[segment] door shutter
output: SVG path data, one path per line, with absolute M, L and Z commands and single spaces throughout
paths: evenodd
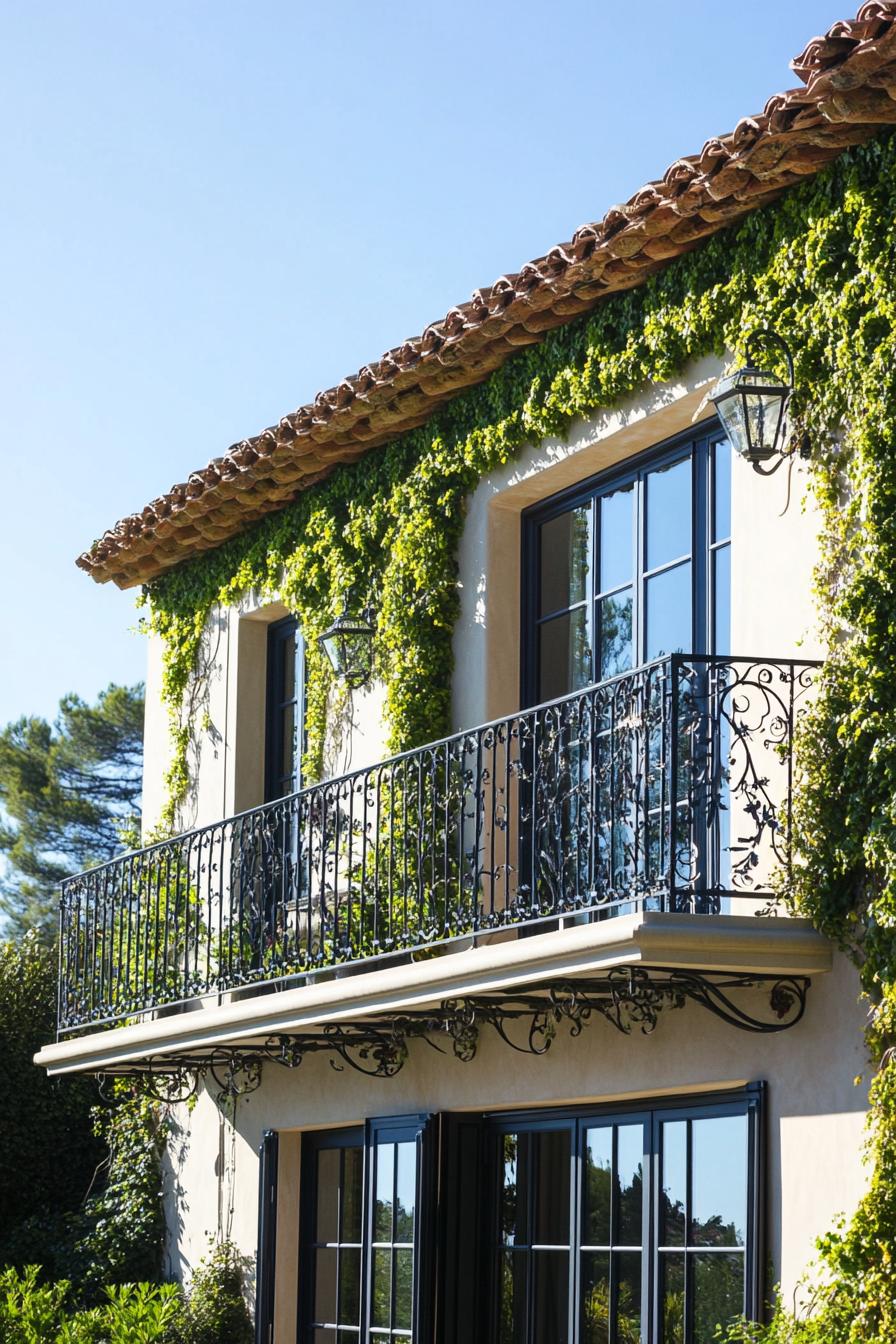
M 436 1183 L 435 1244 L 436 1252 L 433 1266 L 434 1344 L 474 1344 L 483 1339 L 482 1327 L 489 1260 L 488 1245 L 488 1227 L 491 1214 L 491 1193 L 485 1170 L 485 1128 L 481 1116 L 462 1113 L 443 1113 L 438 1116 L 438 1142 Z
M 256 1344 L 273 1344 L 276 1235 L 277 1196 L 278 1136 L 275 1131 L 266 1130 L 259 1149 L 259 1215 L 256 1272 L 255 1334 Z

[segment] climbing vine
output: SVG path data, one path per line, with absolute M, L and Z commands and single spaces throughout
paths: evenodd
M 813 446 L 812 485 L 824 519 L 818 586 L 829 654 L 817 699 L 801 733 L 802 773 L 794 839 L 798 861 L 786 899 L 843 947 L 859 967 L 872 1012 L 868 1049 L 876 1066 L 869 1135 L 874 1177 L 854 1220 L 820 1244 L 826 1272 L 809 1322 L 777 1314 L 766 1339 L 896 1340 L 896 1084 L 896 654 L 896 139 L 889 134 L 845 154 L 821 174 L 669 265 L 661 274 L 514 356 L 482 385 L 457 397 L 421 428 L 339 470 L 290 506 L 231 541 L 167 573 L 147 588 L 148 624 L 164 641 L 164 696 L 175 729 L 167 821 L 171 825 L 189 783 L 190 695 L 203 638 L 215 607 L 236 604 L 251 591 L 284 601 L 299 617 L 309 647 L 309 772 L 319 771 L 329 695 L 326 666 L 315 645 L 344 590 L 376 599 L 378 673 L 386 685 L 391 748 L 402 750 L 449 729 L 452 633 L 459 608 L 457 556 L 466 499 L 479 480 L 530 445 L 646 386 L 670 380 L 690 361 L 709 352 L 743 351 L 744 338 L 758 326 L 774 327 L 796 355 L 796 413 Z

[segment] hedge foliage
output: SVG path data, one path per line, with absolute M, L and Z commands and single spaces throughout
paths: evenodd
M 91 1308 L 80 1307 L 71 1283 L 65 1280 L 45 1284 L 37 1267 L 29 1266 L 21 1273 L 11 1268 L 0 1272 L 0 1344 L 252 1344 L 253 1332 L 243 1293 L 243 1264 L 233 1247 L 225 1243 L 221 1245 L 198 1267 L 187 1294 L 177 1285 L 141 1283 L 106 1287 L 99 1304 Z
M 55 1034 L 57 965 L 54 953 L 32 932 L 19 941 L 0 944 L 0 1075 L 4 1082 L 0 1097 L 0 1264 L 21 1264 L 33 1257 L 43 1261 L 58 1237 L 61 1224 L 80 1209 L 104 1156 L 104 1146 L 91 1113 L 97 1102 L 96 1081 L 87 1078 L 51 1079 L 33 1064 L 33 1056 Z

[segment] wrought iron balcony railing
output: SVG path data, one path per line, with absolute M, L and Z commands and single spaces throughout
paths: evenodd
M 437 949 L 501 930 L 550 928 L 553 921 L 590 920 L 646 909 L 700 913 L 749 913 L 769 904 L 773 874 L 789 866 L 794 729 L 814 680 L 814 663 L 676 655 L 570 695 L 302 790 L 294 795 L 116 859 L 63 883 L 61 906 L 59 1029 L 63 1033 L 216 994 L 344 966 Z

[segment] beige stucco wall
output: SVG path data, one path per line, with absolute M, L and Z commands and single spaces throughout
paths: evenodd
M 287 1132 L 358 1123 L 371 1116 L 467 1109 L 485 1111 L 698 1092 L 763 1080 L 767 1083 L 766 1149 L 768 1253 L 788 1300 L 813 1255 L 814 1240 L 857 1203 L 866 1179 L 861 1156 L 866 1091 L 853 1081 L 863 1070 L 862 1030 L 864 1019 L 854 970 L 838 955 L 832 972 L 815 978 L 805 1018 L 798 1026 L 774 1036 L 754 1036 L 727 1026 L 694 1004 L 663 1016 L 654 1034 L 625 1036 L 603 1021 L 592 1022 L 577 1040 L 561 1032 L 547 1055 L 533 1059 L 514 1053 L 486 1028 L 476 1060 L 465 1064 L 415 1041 L 404 1070 L 391 1080 L 370 1079 L 347 1068 L 337 1073 L 323 1056 L 310 1057 L 294 1071 L 266 1064 L 260 1090 L 236 1103 L 234 1131 L 208 1092 L 203 1093 L 188 1120 L 188 1134 L 173 1148 L 167 1199 L 169 1225 L 178 1232 L 169 1249 L 171 1271 L 187 1275 L 218 1228 L 229 1231 L 248 1255 L 254 1252 L 257 1227 L 257 1150 L 265 1127 Z M 290 1139 L 281 1165 L 278 1218 L 278 1314 L 281 1322 L 293 1323 L 298 1175 L 295 1139 Z M 277 1343 L 293 1344 L 294 1336 L 284 1324 Z M 184 1193 L 175 1205 L 174 1190 Z
M 229 1232 L 248 1253 L 255 1251 L 258 1146 L 263 1128 L 287 1131 L 358 1122 L 373 1115 L 469 1108 L 476 1110 L 655 1095 L 766 1080 L 768 1091 L 769 1250 L 788 1296 L 811 1256 L 814 1238 L 856 1203 L 864 1178 L 860 1157 L 865 1093 L 852 1084 L 862 1067 L 862 1012 L 851 970 L 839 959 L 834 973 L 817 978 L 804 1023 L 776 1037 L 752 1037 L 725 1026 L 693 1005 L 667 1018 L 652 1037 L 623 1038 L 606 1025 L 593 1024 L 579 1041 L 560 1040 L 543 1060 L 520 1059 L 487 1034 L 476 1060 L 467 1066 L 417 1045 L 401 1076 L 388 1082 L 333 1070 L 325 1059 L 310 1059 L 292 1074 L 269 1064 L 260 1091 L 236 1105 L 235 1130 L 206 1092 L 191 1113 L 181 1110 L 182 1133 L 171 1151 L 167 1187 L 171 1271 L 186 1275 L 205 1251 L 209 1236 Z M 454 639 L 453 725 L 460 730 L 519 707 L 520 513 L 527 506 L 709 418 L 706 394 L 721 369 L 720 361 L 706 358 L 671 385 L 652 388 L 618 408 L 574 425 L 566 439 L 549 439 L 483 480 L 471 497 L 459 557 L 461 612 Z M 739 459 L 733 463 L 732 648 L 736 654 L 772 658 L 817 656 L 810 578 L 817 550 L 817 514 L 804 500 L 805 470 L 795 463 L 788 495 L 788 466 L 766 480 Z M 215 613 L 207 630 L 199 718 L 203 721 L 192 762 L 197 781 L 180 819 L 183 826 L 206 824 L 262 801 L 265 628 L 284 608 L 249 597 L 238 609 Z M 298 1139 L 291 1139 L 281 1173 L 278 1339 L 294 1340 L 295 1198 L 298 1176 Z M 329 773 L 375 761 L 385 754 L 381 687 L 352 697 L 350 730 L 329 761 Z M 161 650 L 152 643 L 147 687 L 145 819 L 148 832 L 161 812 L 168 729 L 158 701 Z
M 264 763 L 267 627 L 289 613 L 283 605 L 251 593 L 233 609 L 215 608 L 202 643 L 193 709 L 194 739 L 190 752 L 191 787 L 178 815 L 179 830 L 201 827 L 256 806 L 264 801 Z M 375 762 L 385 756 L 384 690 L 381 684 L 349 692 L 340 706 L 339 730 L 325 752 L 325 775 L 332 776 Z M 160 700 L 163 648 L 159 638 L 150 637 L 144 741 L 143 836 L 149 836 L 159 820 L 165 804 L 164 776 L 170 760 L 168 715 Z

